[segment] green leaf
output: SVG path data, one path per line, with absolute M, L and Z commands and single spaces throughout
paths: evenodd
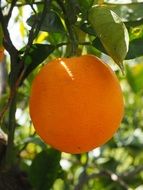
M 100 6 L 95 6 L 91 8 L 89 12 L 89 21 L 91 24 L 91 25 L 96 32 L 98 37 L 99 37 L 105 49 L 115 62 L 116 63 L 117 63 L 122 70 L 123 67 L 123 61 L 125 58 L 128 50 L 129 38 L 127 30 L 124 24 L 121 20 L 119 16 L 112 11 L 107 8 L 108 7 Z
M 126 76 L 129 84 L 134 92 L 137 93 L 143 90 L 143 63 L 139 63 L 141 64 L 138 64 L 132 67 L 126 66 Z
M 30 181 L 35 188 L 37 190 L 49 190 L 52 186 L 54 182 L 57 178 L 61 170 L 59 162 L 61 157 L 61 155 L 59 151 L 52 149 L 48 149 L 48 150 L 40 152 L 40 153 L 36 155 L 35 159 L 34 159 L 30 168 L 29 175 Z
M 95 0 L 77 0 L 81 11 L 85 18 L 86 16 L 87 18 L 87 14 L 89 9 L 92 5 L 94 1 Z
M 135 26 L 139 25 L 143 23 L 143 3 L 132 3 L 124 4 L 126 3 L 122 4 L 114 4 L 114 7 L 113 5 L 109 3 L 108 6 L 111 10 L 115 12 L 122 20 L 124 23 L 125 21 L 126 26 Z
M 97 49 L 102 52 L 108 55 L 108 54 L 105 49 L 103 45 L 98 37 L 96 37 L 96 39 L 92 41 L 92 45 Z
M 51 12 L 48 12 L 42 22 L 42 25 L 40 29 L 41 31 L 50 32 L 52 33 L 53 32 L 65 33 L 65 30 L 60 18 L 58 14 L 54 11 L 49 11 Z M 40 13 L 36 15 L 32 15 L 27 21 L 28 25 L 31 26 L 35 23 L 36 20 L 38 24 L 39 20 L 40 22 L 41 17 L 41 13 Z
M 143 56 L 143 39 L 141 38 L 137 38 L 139 39 L 135 39 L 131 41 L 129 45 L 129 49 L 128 53 L 126 57 L 126 59 L 133 59 L 140 56 Z
M 37 66 L 41 63 L 54 51 L 55 47 L 55 46 L 44 44 L 33 44 L 30 49 L 29 53 L 26 57 L 25 61 L 26 69 L 23 79 L 25 79 Z M 21 51 L 23 51 L 22 49 Z
M 139 57 L 139 56 L 143 56 L 143 39 L 141 38 L 136 39 L 132 40 L 129 44 L 129 50 L 125 58 L 125 60 L 133 59 Z M 106 51 L 99 38 L 98 37 L 94 40 L 93 40 L 92 44 L 95 48 L 104 53 L 108 55 L 108 53 Z

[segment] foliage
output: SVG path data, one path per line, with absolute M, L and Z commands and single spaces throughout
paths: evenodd
M 5 57 L 0 64 L 0 119 L 1 123 L 0 138 L 0 190 L 11 189 L 32 189 L 41 190 L 49 189 L 56 190 L 62 189 L 81 190 L 95 189 L 112 190 L 134 189 L 139 190 L 143 189 L 143 154 L 142 150 L 143 142 L 143 57 L 143 2 L 134 1 L 130 2 L 118 3 L 121 1 L 73 0 L 32 0 L 0 0 L 0 46 L 3 45 L 5 49 Z M 113 66 L 122 86 L 125 102 L 125 115 L 121 125 L 118 131 L 110 141 L 103 146 L 85 154 L 75 155 L 60 153 L 46 145 L 43 142 L 36 134 L 29 118 L 28 105 L 31 84 L 34 77 L 43 64 L 48 61 L 57 57 L 67 57 L 89 53 L 100 57 Z M 121 66 L 124 58 L 124 76 L 120 71 L 118 66 L 114 64 L 113 60 Z M 102 9 L 102 13 L 97 11 Z

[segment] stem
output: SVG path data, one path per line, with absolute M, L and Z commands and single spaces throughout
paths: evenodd
M 23 80 L 23 77 L 27 68 L 28 67 L 24 67 L 24 64 L 26 57 L 28 54 L 33 43 L 34 38 L 38 35 L 42 22 L 43 18 L 44 19 L 47 12 L 47 9 L 50 9 L 50 6 L 51 0 L 44 0 L 44 6 L 39 23 L 37 25 L 37 21 L 34 23 L 30 31 L 27 45 L 24 56 L 23 56 L 22 60 L 18 63 L 18 53 L 14 46 L 13 45 L 10 39 L 9 35 L 5 22 L 4 17 L 3 17 L 1 9 L 0 10 L 0 17 L 2 14 L 2 21 L 1 21 L 3 24 L 3 31 L 6 32 L 6 38 L 10 45 L 10 47 L 7 46 L 7 50 L 8 49 L 11 56 L 11 70 L 10 81 L 11 91 L 8 100 L 6 104 L 0 113 L 0 121 L 1 121 L 5 113 L 8 109 L 10 106 L 13 99 L 14 94 L 12 91 L 16 92 L 17 89 Z M 20 69 L 21 71 L 19 74 Z M 12 8 L 11 9 L 12 11 Z M 22 70 L 21 69 L 22 67 Z
M 4 165 L 6 168 L 10 168 L 13 165 L 14 161 L 13 157 L 14 139 L 14 134 L 16 125 L 15 121 L 16 103 L 16 97 L 17 91 L 15 87 L 15 84 L 18 76 L 19 70 L 18 53 L 17 49 L 16 49 L 11 40 L 7 26 L 12 13 L 12 12 L 17 0 L 13 0 L 11 4 L 11 6 L 9 12 L 7 16 L 4 16 L 0 5 L 0 20 L 2 27 L 4 35 L 4 45 L 5 49 L 9 52 L 11 60 L 11 69 L 9 81 L 10 89 L 10 97 L 8 101 L 9 112 L 8 123 L 8 139 L 6 152 L 5 157 L 5 161 Z M 1 0 L 0 2 L 1 4 Z
M 14 161 L 13 156 L 14 140 L 14 135 L 16 123 L 15 122 L 16 103 L 16 92 L 13 92 L 14 94 L 10 103 L 9 112 L 8 130 L 8 142 L 6 152 L 5 160 L 5 164 L 6 168 L 10 168 L 13 165 Z
M 68 56 L 72 56 L 76 54 L 77 44 L 77 42 L 75 34 L 73 30 L 72 23 L 70 21 L 68 13 L 63 2 L 63 0 L 57 0 L 57 2 L 61 8 L 63 12 L 64 18 L 68 33 L 69 41 L 70 41 L 71 49 Z

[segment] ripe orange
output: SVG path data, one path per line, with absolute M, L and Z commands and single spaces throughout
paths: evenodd
M 34 125 L 37 132 L 46 143 L 61 151 L 71 153 L 81 153 L 89 151 L 97 147 L 102 145 L 111 138 L 119 126 L 122 119 L 124 110 L 123 97 L 121 89 L 118 80 L 116 76 L 109 66 L 96 57 L 91 55 L 82 55 L 84 56 L 69 58 L 60 58 L 50 62 L 44 66 L 36 77 L 33 82 L 30 100 L 30 114 Z

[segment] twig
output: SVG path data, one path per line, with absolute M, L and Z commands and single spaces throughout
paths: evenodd
M 33 5 L 33 2 L 29 2 L 29 4 L 31 7 L 31 8 L 36 15 L 37 13 Z
M 16 63 L 18 52 L 14 45 L 13 44 L 10 38 L 9 32 L 7 28 L 8 23 L 10 16 L 11 16 L 14 5 L 16 2 L 16 0 L 12 0 L 14 1 L 12 2 L 11 7 L 9 11 L 7 19 L 4 16 L 0 7 L 0 18 L 1 18 L 0 20 L 2 27 L 4 35 L 4 43 L 5 47 L 11 56 L 11 68 L 13 68 L 17 63 Z M 11 88 L 9 99 L 8 97 L 8 101 L 7 103 L 0 114 L 0 120 L 1 120 L 5 112 L 8 108 L 10 104 L 13 97 L 13 92 Z M 13 64 L 14 66 L 12 66 Z
M 143 165 L 140 165 L 136 167 L 129 171 L 124 172 L 123 176 L 122 174 L 123 178 L 128 178 L 133 177 L 137 174 L 143 171 Z
M 40 30 L 42 23 L 43 19 L 44 19 L 47 12 L 47 8 L 49 4 L 49 9 L 50 7 L 51 0 L 44 0 L 45 4 L 44 2 L 44 7 L 40 18 L 37 24 L 37 20 L 34 21 L 36 22 L 34 22 L 29 34 L 28 42 L 26 46 L 26 48 L 22 61 L 24 64 L 25 59 L 29 52 L 32 44 L 35 38 L 38 34 Z
M 30 5 L 29 4 L 29 2 L 24 2 L 26 3 L 18 3 L 14 6 L 19 7 Z M 35 2 L 32 2 L 33 5 L 39 5 L 44 4 L 44 1 L 39 1 Z
M 0 113 L 0 121 L 1 121 L 3 117 L 9 106 L 11 101 L 12 94 L 10 93 L 9 97 L 7 102 Z
M 47 11 L 47 4 L 50 5 L 48 4 L 52 1 L 50 0 L 47 1 L 45 0 L 45 5 L 40 19 L 38 25 L 37 24 L 37 21 L 35 21 L 30 31 L 28 41 L 26 48 L 25 53 L 23 57 L 23 58 L 20 63 L 22 67 L 24 63 L 27 55 L 28 55 L 29 52 L 34 39 L 38 34 L 39 31 L 42 23 L 43 18 L 44 18 Z M 11 91 L 7 102 L 3 109 L 0 113 L 0 121 L 1 121 L 5 113 L 9 107 L 14 96 L 14 92 L 16 92 L 16 90 L 18 87 L 20 83 L 21 82 L 27 68 L 26 66 L 25 68 L 23 68 L 16 81 L 15 82 L 15 83 Z M 7 33 L 8 41 L 11 41 L 9 35 L 7 28 L 6 28 L 4 20 L 3 21 L 4 27 L 4 31 Z M 1 14 L 3 13 L 1 12 L 0 12 Z M 13 47 L 12 47 L 12 48 L 16 49 Z M 37 26 L 36 28 L 36 24 Z M 17 53 L 17 50 L 16 51 Z
M 21 65 L 23 65 L 25 61 L 26 57 L 29 53 L 29 52 L 34 40 L 38 34 L 40 30 L 42 23 L 42 22 L 44 19 L 48 11 L 47 9 L 48 7 L 50 11 L 50 8 L 51 0 L 44 0 L 45 3 L 44 6 L 41 16 L 38 23 L 37 24 L 37 20 L 34 21 L 36 22 L 34 22 L 29 34 L 28 42 L 26 48 L 24 55 L 21 61 Z M 28 65 L 26 65 L 21 72 L 16 82 L 16 86 L 18 87 L 21 82 L 22 82 L 23 78 L 24 75 L 26 70 L 27 70 Z
M 90 175 L 87 175 L 87 174 L 84 170 L 81 174 L 79 178 L 79 182 L 78 183 L 75 187 L 74 190 L 82 190 L 84 185 L 90 180 L 93 179 L 103 177 L 108 177 L 113 181 L 119 184 L 126 190 L 130 189 L 129 188 L 129 187 L 120 176 L 116 174 L 111 171 L 107 170 L 103 170 L 98 173 L 94 173 Z
M 7 17 L 7 21 L 6 25 L 8 25 L 9 20 L 11 17 L 14 6 L 15 7 L 17 0 L 12 0 L 10 9 L 9 10 L 8 15 L 5 17 Z
M 13 44 L 10 38 L 10 37 L 7 27 L 8 19 L 7 21 L 3 14 L 1 8 L 0 9 L 0 17 L 1 19 L 0 20 L 2 27 L 4 35 L 4 45 L 6 49 L 12 57 L 16 54 L 17 54 L 17 50 Z

